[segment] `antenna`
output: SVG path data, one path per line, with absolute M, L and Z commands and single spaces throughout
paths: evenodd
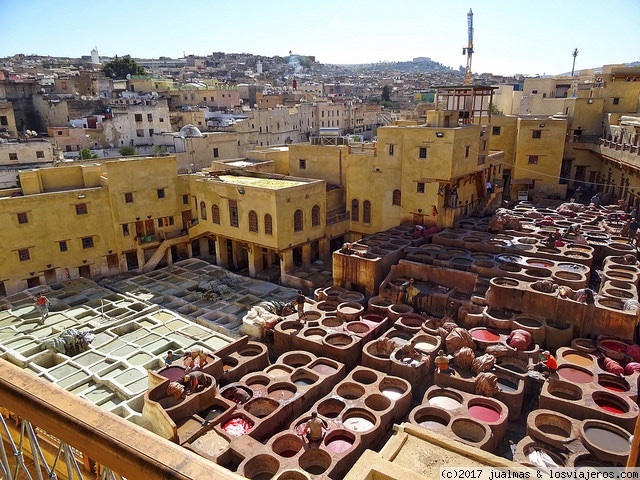
M 578 53 L 579 53 L 577 48 L 576 47 L 572 53 L 573 59 L 573 63 L 572 67 L 571 76 L 574 76 L 575 63 Z
M 467 14 L 468 20 L 468 46 L 462 50 L 463 55 L 467 54 L 467 62 L 465 72 L 465 80 L 464 85 L 471 85 L 471 68 L 473 49 L 473 13 L 471 8 Z

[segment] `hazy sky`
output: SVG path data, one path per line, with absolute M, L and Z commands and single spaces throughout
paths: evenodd
M 57 2 L 42 0 L 0 0 L 0 58 L 18 53 L 76 57 L 89 54 L 94 45 L 105 56 L 129 54 L 134 57 L 181 57 L 185 54 L 206 55 L 216 51 L 286 57 L 289 52 L 315 56 L 318 62 L 336 64 L 407 60 L 422 56 L 454 68 L 467 64 L 461 48 L 467 46 L 467 12 L 473 8 L 474 40 L 473 71 L 503 74 L 554 74 L 571 71 L 573 49 L 579 49 L 575 70 L 640 60 L 640 0 L 468 0 L 464 1 L 402 0 L 387 1 L 375 0 L 273 0 L 269 2 L 250 0 L 181 0 L 125 1 L 65 0 Z

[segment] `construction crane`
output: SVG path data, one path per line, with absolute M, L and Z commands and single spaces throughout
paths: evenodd
M 465 80 L 464 85 L 471 85 L 471 68 L 473 49 L 473 13 L 471 8 L 467 14 L 468 20 L 468 46 L 462 49 L 463 55 L 467 55 L 467 62 L 465 72 Z

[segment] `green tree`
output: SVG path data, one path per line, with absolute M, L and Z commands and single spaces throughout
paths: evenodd
M 152 151 L 154 155 L 158 155 L 165 154 L 167 151 L 167 149 L 165 145 L 154 145 L 152 149 Z
M 387 85 L 385 85 L 382 90 L 381 97 L 382 101 L 385 102 L 390 102 L 391 100 L 390 96 L 391 92 L 391 90 L 389 86 Z
M 117 56 L 111 61 L 107 63 L 103 66 L 102 70 L 108 78 L 119 79 L 125 79 L 129 75 L 145 75 L 146 71 L 133 60 L 128 54 L 119 58 Z
M 97 154 L 91 152 L 91 150 L 87 148 L 82 148 L 79 153 L 79 157 L 81 160 L 88 159 L 94 159 L 99 158 Z
M 124 146 L 119 149 L 119 154 L 122 156 L 132 156 L 137 154 L 136 149 L 132 146 Z
M 497 106 L 496 105 L 492 103 L 491 106 L 491 114 L 494 115 L 502 115 L 504 114 L 503 111 L 499 110 Z

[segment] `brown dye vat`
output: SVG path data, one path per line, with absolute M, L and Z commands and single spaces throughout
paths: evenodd
M 268 388 L 268 396 L 273 399 L 280 401 L 288 400 L 295 396 L 297 391 L 297 387 L 289 383 L 278 383 Z
M 292 434 L 285 434 L 273 442 L 272 446 L 272 450 L 277 454 L 283 457 L 287 458 L 292 457 L 298 453 L 301 449 L 303 445 L 303 441 L 299 436 Z
M 157 373 L 160 375 L 170 380 L 170 382 L 175 382 L 181 380 L 185 373 L 185 369 L 181 367 L 176 366 L 172 366 L 163 369 Z
M 378 377 L 373 371 L 367 370 L 357 370 L 353 372 L 352 377 L 354 381 L 363 384 L 368 385 L 373 383 L 377 381 Z
M 365 399 L 365 405 L 369 408 L 374 411 L 381 412 L 387 410 L 391 405 L 391 400 L 387 396 L 378 394 L 370 394 Z
M 292 367 L 298 367 L 303 366 L 308 364 L 312 361 L 312 357 L 304 353 L 296 352 L 286 354 L 282 357 L 281 362 Z
M 577 401 L 582 399 L 582 390 L 577 386 L 567 382 L 556 382 L 548 384 L 548 391 L 552 396 L 563 399 L 573 401 Z
M 368 325 L 364 323 L 356 321 L 357 322 L 351 322 L 347 324 L 345 328 L 347 330 L 356 334 L 363 334 L 369 332 L 370 329 Z
M 498 286 L 510 286 L 517 287 L 520 283 L 516 280 L 504 277 L 495 277 L 489 282 L 493 283 Z
M 330 375 L 334 373 L 339 369 L 333 365 L 329 364 L 322 361 L 317 361 L 309 367 L 317 373 L 323 375 Z
M 590 383 L 593 381 L 593 374 L 585 370 L 584 370 L 570 366 L 560 366 L 557 371 L 558 375 L 563 379 L 569 382 L 577 383 L 581 384 Z
M 326 330 L 319 328 L 311 328 L 304 332 L 304 337 L 305 337 L 310 340 L 314 340 L 318 341 L 323 339 L 326 334 Z
M 317 410 L 318 414 L 323 416 L 327 418 L 336 418 L 342 411 L 345 407 L 345 403 L 338 399 L 334 398 L 330 398 L 323 401 L 318 405 Z
M 346 346 L 352 344 L 355 340 L 349 335 L 341 333 L 335 333 L 329 335 L 325 338 L 325 342 L 331 345 L 336 346 Z
M 280 327 L 283 333 L 292 333 L 300 330 L 304 327 L 301 323 L 294 321 L 287 321 L 280 324 Z
M 231 370 L 236 367 L 239 363 L 237 359 L 230 357 L 226 357 L 222 359 L 223 363 L 223 372 L 225 372 Z
M 321 321 L 321 323 L 324 327 L 333 328 L 343 325 L 344 321 L 336 317 L 327 317 Z
M 456 418 L 451 424 L 451 431 L 460 438 L 472 443 L 477 443 L 482 441 L 487 435 L 487 427 L 473 420 L 465 418 Z
M 520 361 L 516 359 L 505 358 L 503 359 L 498 359 L 497 364 L 499 366 L 510 371 L 521 374 L 526 373 L 527 369 L 527 365 L 524 361 Z
M 270 398 L 264 397 L 259 398 L 255 398 L 246 403 L 244 406 L 245 411 L 257 418 L 263 418 L 269 415 L 275 411 L 280 405 L 277 401 Z
M 414 421 L 418 424 L 430 430 L 434 431 L 441 430 L 449 424 L 451 417 L 447 412 L 431 407 L 426 407 L 419 410 L 414 416 Z
M 363 396 L 365 392 L 365 388 L 358 384 L 350 382 L 344 382 L 337 388 L 336 393 L 341 397 L 348 400 L 354 400 L 359 398 Z
M 631 292 L 619 289 L 611 288 L 609 289 L 605 289 L 604 292 L 607 295 L 615 297 L 623 298 L 627 299 L 634 298 L 634 294 Z
M 267 480 L 272 478 L 277 472 L 280 466 L 280 464 L 278 460 L 272 456 L 267 454 L 262 454 L 248 460 L 244 467 L 244 476 L 249 479 L 256 480 Z
M 269 384 L 270 380 L 268 376 L 260 374 L 254 374 L 244 379 L 244 383 L 248 386 L 254 391 L 259 390 Z
M 314 448 L 316 449 L 310 449 L 301 455 L 298 462 L 300 467 L 311 475 L 321 475 L 328 469 L 331 464 L 331 458 L 330 454 L 321 449 Z
M 546 434 L 551 435 L 565 439 L 570 437 L 572 432 L 572 424 L 570 420 L 559 415 L 547 414 L 540 414 L 535 417 L 535 426 L 541 431 Z
M 594 362 L 590 357 L 576 353 L 569 353 L 565 352 L 562 356 L 564 360 L 572 364 L 577 365 L 588 368 L 592 366 Z
M 259 355 L 263 352 L 263 348 L 261 346 L 257 345 L 248 345 L 238 351 L 238 354 L 243 357 L 251 357 Z
M 546 278 L 551 276 L 551 271 L 549 270 L 544 269 L 540 268 L 532 268 L 525 270 L 525 274 L 535 278 Z
M 292 370 L 290 367 L 278 365 L 275 365 L 268 368 L 265 372 L 269 377 L 275 379 L 279 379 L 288 378 Z

